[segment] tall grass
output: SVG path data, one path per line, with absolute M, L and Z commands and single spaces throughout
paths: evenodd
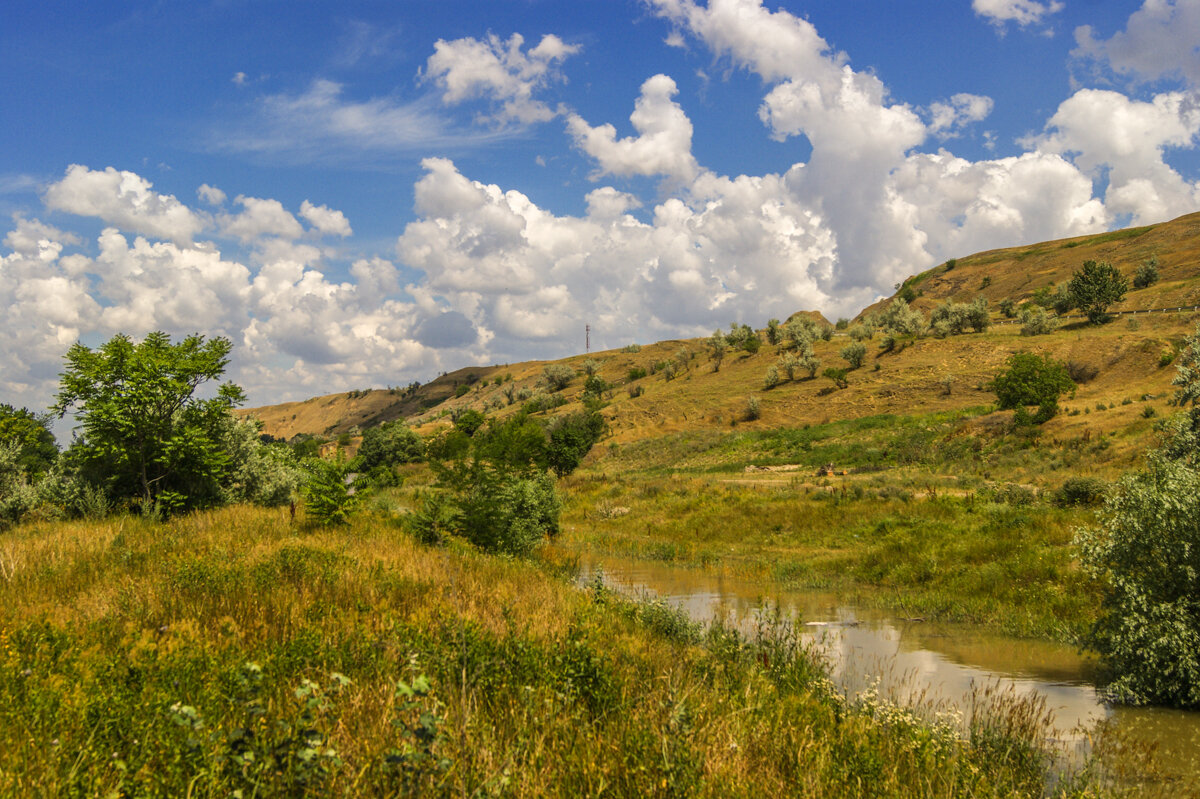
M 597 591 L 581 592 L 553 574 L 571 564 L 494 559 L 463 548 L 424 548 L 408 538 L 392 520 L 369 514 L 340 531 L 291 526 L 283 513 L 239 507 L 188 516 L 163 525 L 132 519 L 22 526 L 0 537 L 6 569 L 0 588 L 0 795 L 264 796 L 268 795 L 765 796 L 997 796 L 1041 794 L 1048 774 L 1041 759 L 1007 756 L 1012 747 L 981 746 L 969 736 L 936 737 L 924 723 L 900 725 L 837 696 L 813 656 L 776 633 L 747 638 L 721 628 L 701 632 L 663 608 L 645 608 Z

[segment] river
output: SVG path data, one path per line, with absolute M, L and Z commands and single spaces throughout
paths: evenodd
M 1156 780 L 1167 795 L 1200 795 L 1200 712 L 1114 706 L 1104 701 L 1097 689 L 1097 662 L 1070 645 L 1002 636 L 977 627 L 901 619 L 875 610 L 853 607 L 831 595 L 783 591 L 771 585 L 728 576 L 716 571 L 676 567 L 661 562 L 584 554 L 581 580 L 591 581 L 599 574 L 607 586 L 626 594 L 655 596 L 685 610 L 693 620 L 708 622 L 719 618 L 746 627 L 764 610 L 800 620 L 804 637 L 826 658 L 832 680 L 851 697 L 873 686 L 883 696 L 905 704 L 917 700 L 940 705 L 961 705 L 974 689 L 987 688 L 1041 696 L 1053 715 L 1054 741 L 1068 760 L 1077 761 L 1089 750 L 1098 723 L 1111 728 L 1120 739 L 1154 751 Z

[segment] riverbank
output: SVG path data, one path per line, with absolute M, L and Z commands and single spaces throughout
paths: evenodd
M 1094 512 L 1085 508 L 1059 508 L 1032 489 L 1014 485 L 968 489 L 932 483 L 924 490 L 908 488 L 893 475 L 886 481 L 855 475 L 818 480 L 798 473 L 610 474 L 587 470 L 567 479 L 561 547 L 627 556 L 761 580 L 765 589 L 833 592 L 855 605 L 885 609 L 897 616 L 976 624 L 1010 635 L 1076 642 L 1094 620 L 1100 604 L 1099 588 L 1076 567 L 1071 542 L 1074 528 L 1094 522 Z
M 137 519 L 23 525 L 0 537 L 7 574 L 0 593 L 0 794 L 228 795 L 232 791 L 328 795 L 919 796 L 1040 795 L 1047 786 L 1051 759 L 1037 706 L 1004 697 L 990 704 L 964 737 L 954 725 L 874 699 L 848 699 L 834 689 L 821 666 L 782 624 L 749 638 L 723 626 L 704 631 L 664 605 L 632 603 L 603 590 L 579 591 L 566 578 L 573 566 L 550 553 L 533 562 L 499 559 L 456 547 L 432 549 L 414 543 L 391 518 L 367 514 L 343 530 L 325 531 L 289 523 L 286 513 L 238 507 L 156 524 Z M 1085 795 L 1087 785 L 1059 782 L 1056 793 Z

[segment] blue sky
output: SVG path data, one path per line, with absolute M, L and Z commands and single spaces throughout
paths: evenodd
M 580 0 L 340 2 L 77 3 L 12 1 L 0 29 L 0 299 L 11 334 L 0 346 L 0 401 L 45 408 L 67 346 L 156 330 L 229 336 L 236 346 L 230 372 L 257 405 L 353 388 L 404 384 L 467 364 L 557 357 L 581 350 L 585 323 L 600 347 L 706 333 L 735 321 L 759 325 L 803 308 L 850 316 L 909 274 L 972 251 L 1162 220 L 1200 209 L 1200 0 L 958 0 L 913 4 L 859 0 Z

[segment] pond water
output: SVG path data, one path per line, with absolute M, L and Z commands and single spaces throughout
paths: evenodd
M 798 618 L 805 638 L 825 656 L 833 681 L 850 696 L 876 685 L 880 695 L 901 703 L 924 702 L 961 705 L 973 690 L 989 688 L 1041 696 L 1053 715 L 1054 737 L 1068 759 L 1087 752 L 1094 727 L 1102 721 L 1119 732 L 1121 739 L 1154 747 L 1157 777 L 1168 779 L 1168 793 L 1200 791 L 1200 713 L 1115 706 L 1104 703 L 1096 688 L 1097 663 L 1069 645 L 997 635 L 977 627 L 903 619 L 873 610 L 853 607 L 828 594 L 784 592 L 772 586 L 705 570 L 674 567 L 664 563 L 586 554 L 583 558 L 582 581 L 592 581 L 598 574 L 609 588 L 633 595 L 644 594 L 666 600 L 699 622 L 720 619 L 743 626 L 753 625 L 758 614 L 777 611 L 784 618 Z

